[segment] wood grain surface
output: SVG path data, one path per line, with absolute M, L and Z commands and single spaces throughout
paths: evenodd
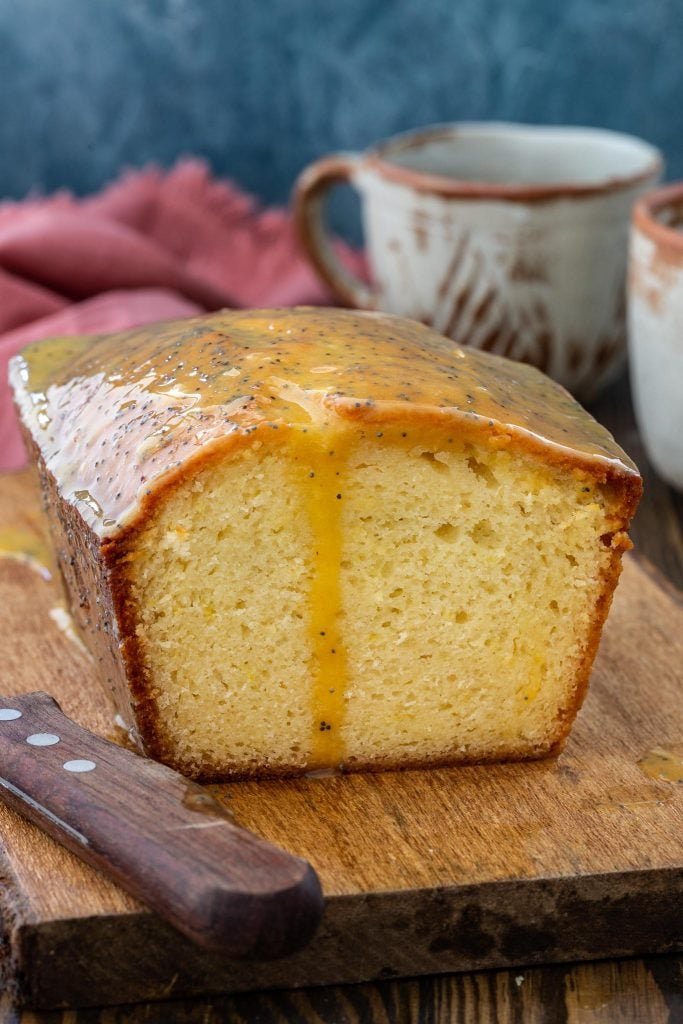
M 680 923 L 680 903 L 676 904 L 671 867 L 680 862 L 680 789 L 647 776 L 636 763 L 649 748 L 676 747 L 680 740 L 680 610 L 675 599 L 633 564 L 629 568 L 607 631 L 589 702 L 561 761 L 486 769 L 455 769 L 442 789 L 425 777 L 437 772 L 401 775 L 402 795 L 391 792 L 390 776 L 378 776 L 379 784 L 347 780 L 303 780 L 287 785 L 287 799 L 246 786 L 221 787 L 220 796 L 239 820 L 274 838 L 287 833 L 291 850 L 306 855 L 319 867 L 327 892 L 348 912 L 355 885 L 386 884 L 405 897 L 407 880 L 411 886 L 444 887 L 447 879 L 481 890 L 487 878 L 496 882 L 505 905 L 518 911 L 519 892 L 504 886 L 511 876 L 526 881 L 556 879 L 561 871 L 580 881 L 580 899 L 593 895 L 593 915 L 587 923 L 598 932 L 608 904 L 638 897 L 638 879 L 665 881 L 659 901 L 654 888 L 647 890 L 647 903 L 655 899 L 655 916 L 664 928 Z M 652 1021 L 683 1019 L 680 957 L 475 973 L 415 980 L 39 1015 L 6 1007 L 6 1020 L 40 1021 L 213 1021 L 214 1020 L 401 1021 Z M 122 919 L 139 922 L 140 908 L 93 872 L 78 876 L 59 859 L 65 856 L 47 843 L 37 857 L 35 834 L 13 821 L 5 871 L 16 892 L 31 894 L 13 905 L 14 921 L 38 923 L 50 941 L 50 930 L 67 919 L 82 923 L 96 915 L 114 938 Z M 88 704 L 85 688 L 89 661 L 73 646 L 68 670 L 54 650 L 64 648 L 64 634 L 45 621 L 45 603 L 14 601 L 8 632 L 20 630 L 25 642 L 12 661 L 22 679 L 42 677 L 41 688 L 64 687 L 72 712 L 110 736 L 116 732 L 111 709 Z M 683 579 L 679 500 L 654 480 L 652 509 L 645 502 L 635 537 L 674 579 Z M 437 950 L 433 970 L 463 967 L 457 949 L 463 917 L 449 907 L 450 949 Z M 384 932 L 385 959 L 407 972 L 411 951 L 403 948 L 406 933 Z M 25 482 L 14 479 L 6 494 L 15 512 L 29 525 L 36 515 L 25 497 Z M 613 871 L 618 860 L 622 885 L 608 877 L 608 891 L 586 891 L 586 880 Z M 26 567 L 7 563 L 1 578 L 25 593 Z M 522 767 L 530 773 L 521 802 L 509 791 Z M 432 805 L 443 822 L 438 844 L 429 845 Z M 106 928 L 96 936 L 100 961 L 112 954 Z M 369 958 L 367 934 L 352 950 L 356 962 Z M 553 924 L 548 915 L 546 935 L 535 936 L 546 957 Z M 567 907 L 589 914 L 573 892 L 567 895 Z M 72 952 L 71 970 L 83 968 L 82 947 Z M 616 399 L 613 425 L 618 435 L 623 398 Z M 150 995 L 173 997 L 178 981 Z M 161 959 L 169 947 L 158 940 L 151 951 Z M 436 904 L 422 917 L 443 917 L 443 906 Z M 465 915 L 464 922 L 471 938 L 478 922 Z M 119 999 L 131 979 L 119 974 Z M 102 990 L 101 970 L 88 981 Z M 484 941 L 494 933 L 478 921 Z M 629 685 L 636 672 L 643 690 Z
M 491 971 L 362 984 L 219 997 L 142 1005 L 47 1012 L 19 1011 L 8 1001 L 0 1009 L 2 1024 L 219 1024 L 679 1024 L 683 1017 L 683 967 L 675 957 L 660 957 L 643 960 L 608 961 L 507 971 Z

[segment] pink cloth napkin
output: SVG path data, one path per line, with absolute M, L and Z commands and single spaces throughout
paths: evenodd
M 184 159 L 168 172 L 152 169 L 128 173 L 97 195 L 79 200 L 66 193 L 0 204 L 0 470 L 18 469 L 26 460 L 7 383 L 7 361 L 23 346 L 42 337 L 115 331 L 158 320 L 180 318 L 228 306 L 281 306 L 331 303 L 335 299 L 318 280 L 299 247 L 289 214 L 283 209 L 262 209 L 253 198 L 228 182 L 215 180 L 201 161 Z M 340 244 L 340 255 L 353 272 L 364 276 L 363 256 Z

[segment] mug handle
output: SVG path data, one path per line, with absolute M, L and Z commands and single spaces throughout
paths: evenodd
M 374 309 L 377 305 L 375 292 L 349 272 L 338 259 L 324 223 L 324 204 L 327 194 L 335 185 L 346 183 L 353 185 L 355 171 L 361 156 L 353 153 L 338 153 L 320 159 L 309 166 L 300 174 L 295 185 L 293 200 L 293 213 L 294 223 L 300 242 L 318 274 L 341 300 L 351 307 Z

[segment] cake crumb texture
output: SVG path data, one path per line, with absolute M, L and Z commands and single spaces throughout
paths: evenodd
M 604 488 L 539 464 L 539 460 L 457 441 L 443 448 L 417 443 L 408 430 L 407 440 L 367 438 L 355 431 L 343 455 L 317 455 L 308 447 L 281 445 L 273 451 L 250 451 L 199 474 L 195 481 L 168 498 L 154 523 L 140 535 L 133 571 L 141 650 L 152 679 L 162 743 L 188 772 L 273 773 L 344 766 L 348 768 L 542 755 L 560 741 L 577 700 L 600 602 L 615 554 L 609 540 L 622 523 Z M 336 512 L 340 542 L 332 563 L 322 564 L 311 506 Z M 328 496 L 318 494 L 319 461 L 328 458 Z

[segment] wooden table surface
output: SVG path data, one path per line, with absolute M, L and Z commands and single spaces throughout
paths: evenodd
M 661 1024 L 683 1023 L 683 955 L 452 975 L 284 992 L 216 997 L 210 999 L 73 1011 L 39 1013 L 15 1010 L 6 1002 L 0 1004 L 1 1024 L 189 1024 L 218 1024 L 222 1022 L 265 1024 L 441 1024 Z M 675 585 L 683 590 L 683 495 L 677 494 L 660 481 L 646 460 L 635 424 L 626 378 L 621 379 L 590 410 L 611 429 L 618 441 L 635 459 L 645 479 L 645 494 L 631 533 L 638 550 L 654 562 Z

